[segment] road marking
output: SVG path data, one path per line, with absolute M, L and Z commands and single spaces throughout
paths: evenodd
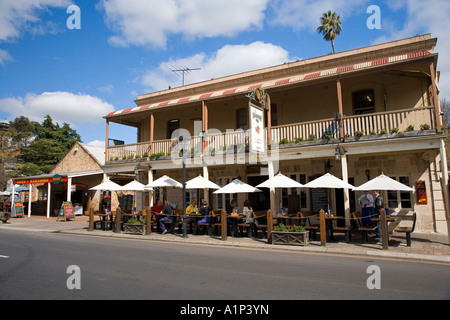
M 9 256 L 0 255 L 0 258 L 9 258 Z

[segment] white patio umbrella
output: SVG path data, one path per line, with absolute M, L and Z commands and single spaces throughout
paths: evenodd
M 238 179 L 234 179 L 233 181 L 225 186 L 214 192 L 214 194 L 226 194 L 245 193 L 262 192 L 262 191 L 254 187 L 243 182 Z
M 132 206 L 136 212 L 136 204 L 135 206 L 136 198 L 136 192 L 140 192 L 147 191 L 143 188 L 145 188 L 145 185 L 135 180 L 131 182 L 123 186 L 122 185 L 122 190 L 125 191 L 134 191 L 133 197 L 133 201 Z
M 146 185 L 144 189 L 147 190 L 154 187 L 168 187 L 183 188 L 183 185 L 177 181 L 165 175 L 160 178 Z
M 98 191 L 96 190 L 103 191 L 121 191 L 122 189 L 122 187 L 114 182 L 108 179 L 108 180 L 94 187 L 90 188 L 90 190 L 93 190 Z
M 221 187 L 214 183 L 200 175 L 186 182 L 186 189 L 221 189 L 219 188 Z
M 279 195 L 281 200 L 281 189 L 284 188 L 302 188 L 305 186 L 298 182 L 280 173 L 278 173 L 278 174 L 262 183 L 258 185 L 257 184 L 257 188 L 275 188 L 279 189 L 280 194 Z M 280 212 L 282 208 L 281 201 L 280 203 L 280 207 L 275 209 L 279 209 Z
M 304 185 L 304 187 L 309 188 L 325 188 L 344 189 L 352 189 L 356 188 L 351 184 L 347 183 L 340 179 L 328 173 L 316 179 L 312 181 L 311 181 Z
M 356 188 L 351 184 L 347 183 L 340 179 L 328 173 L 324 175 L 315 179 L 315 180 L 309 182 L 303 187 L 310 188 L 314 188 L 335 189 L 352 189 Z M 329 190 L 327 190 L 328 196 L 328 207 L 330 207 L 330 197 Z
M 397 191 L 410 191 L 410 192 L 414 191 L 413 188 L 407 186 L 383 174 L 353 189 L 353 191 L 367 191 L 376 190 Z
M 256 186 L 258 188 L 301 188 L 305 187 L 305 186 L 290 178 L 280 173 L 278 173 L 278 174 L 262 183 Z
M 121 187 L 122 190 L 125 191 L 145 191 L 145 185 L 135 180 Z

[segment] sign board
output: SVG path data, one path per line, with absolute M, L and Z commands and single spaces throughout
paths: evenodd
M 34 179 L 26 178 L 18 180 L 14 180 L 13 183 L 13 184 L 18 185 L 28 184 L 41 183 L 50 183 L 54 182 L 54 177 L 51 177 L 47 178 L 36 178 Z M 67 175 L 66 177 L 62 177 L 61 180 L 63 182 L 67 182 L 68 180 Z
M 16 217 L 23 217 L 24 212 L 24 208 L 22 204 L 23 203 L 15 203 L 15 213 Z
M 423 180 L 419 180 L 416 184 L 417 202 L 419 204 L 426 204 L 428 203 L 427 199 L 427 195 L 425 183 Z
M 60 184 L 58 183 L 62 182 L 62 176 L 61 176 L 57 174 L 56 173 L 53 177 L 52 182 L 55 184 Z
M 76 220 L 75 219 L 72 203 L 68 201 L 62 203 L 59 214 L 57 218 L 57 220 L 62 220 L 66 221 L 72 219 Z
M 255 105 L 250 102 L 249 105 L 249 109 L 250 117 L 249 115 L 250 123 L 250 152 L 265 153 L 266 149 L 265 133 L 264 128 L 264 111 L 259 107 Z

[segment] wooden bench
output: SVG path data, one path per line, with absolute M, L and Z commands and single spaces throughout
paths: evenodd
M 351 235 L 352 227 L 351 225 L 347 227 L 347 226 L 340 227 L 340 226 L 333 227 L 333 232 L 344 232 L 345 234 L 345 242 L 348 243 L 350 242 L 352 238 Z
M 412 225 L 405 226 L 400 224 L 393 230 L 396 232 L 403 233 L 407 234 L 406 235 L 407 246 L 410 247 L 411 245 L 411 233 L 414 232 L 416 221 L 416 214 L 417 213 L 413 212 L 410 220 Z M 399 217 L 398 214 L 397 217 Z M 401 220 L 404 221 L 406 220 Z
M 356 213 L 352 213 L 352 217 L 356 222 L 357 230 L 362 232 L 362 243 L 366 243 L 368 240 L 368 233 L 370 232 L 374 232 L 376 231 L 378 227 L 376 226 L 370 227 L 372 226 L 362 226 L 361 222 L 359 217 L 357 217 Z
M 247 231 L 247 235 L 250 239 L 252 236 L 253 231 L 252 233 L 254 223 L 250 223 L 242 222 L 237 224 L 238 229 L 240 230 L 241 236 L 243 236 L 244 231 L 244 227 Z M 254 216 L 253 211 L 251 215 L 253 218 Z
M 171 233 L 174 234 L 176 226 L 180 227 L 179 228 L 179 230 L 180 232 L 183 224 L 183 223 L 181 218 L 183 214 L 183 211 L 181 210 L 174 210 L 174 211 L 172 215 L 173 221 L 168 221 L 162 222 L 166 225 L 171 225 Z
M 212 234 L 212 229 L 214 222 L 199 222 L 197 224 L 198 227 L 202 227 L 207 229 L 207 232 L 210 237 Z M 207 217 L 211 218 L 212 220 L 213 221 L 215 220 L 214 212 L 212 211 L 210 211 Z M 199 221 L 201 221 L 200 219 Z
M 306 216 L 301 212 L 298 213 L 302 219 L 303 223 L 302 223 L 304 228 L 309 232 L 310 238 L 310 239 L 315 240 L 317 233 L 317 231 L 320 231 L 320 224 L 319 220 L 314 220 L 313 219 L 314 223 L 311 222 L 311 216 Z
M 265 211 L 254 211 L 253 213 L 252 211 L 252 216 L 254 219 L 254 224 L 253 228 L 254 228 L 255 237 L 257 237 L 258 231 L 259 230 L 261 230 L 263 233 L 263 237 L 266 238 L 267 236 L 267 221 L 265 220 L 267 216 L 267 212 Z

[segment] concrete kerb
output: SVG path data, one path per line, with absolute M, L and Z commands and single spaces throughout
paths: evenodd
M 394 247 L 388 250 L 382 250 L 380 245 L 375 243 L 365 246 L 356 243 L 333 242 L 324 247 L 320 246 L 320 242 L 313 242 L 308 246 L 300 246 L 274 245 L 267 243 L 265 239 L 238 238 L 228 237 L 227 241 L 222 241 L 220 237 L 200 236 L 195 236 L 189 235 L 185 238 L 178 234 L 168 234 L 162 235 L 155 232 L 150 235 L 135 235 L 98 230 L 88 231 L 88 223 L 83 216 L 79 221 L 61 222 L 56 222 L 54 218 L 50 219 L 39 218 L 23 218 L 10 220 L 8 225 L 0 223 L 0 230 L 7 229 L 19 231 L 57 233 L 86 236 L 102 237 L 120 239 L 128 239 L 144 241 L 154 241 L 216 246 L 235 248 L 248 248 L 262 250 L 272 250 L 299 252 L 315 254 L 326 254 L 380 258 L 435 262 L 446 263 L 450 263 L 450 247 L 440 242 L 435 240 L 436 235 L 421 235 L 431 240 L 425 242 L 413 241 L 413 247 Z M 427 245 L 431 246 L 439 247 L 440 254 L 427 254 L 421 253 L 421 248 L 426 248 Z

